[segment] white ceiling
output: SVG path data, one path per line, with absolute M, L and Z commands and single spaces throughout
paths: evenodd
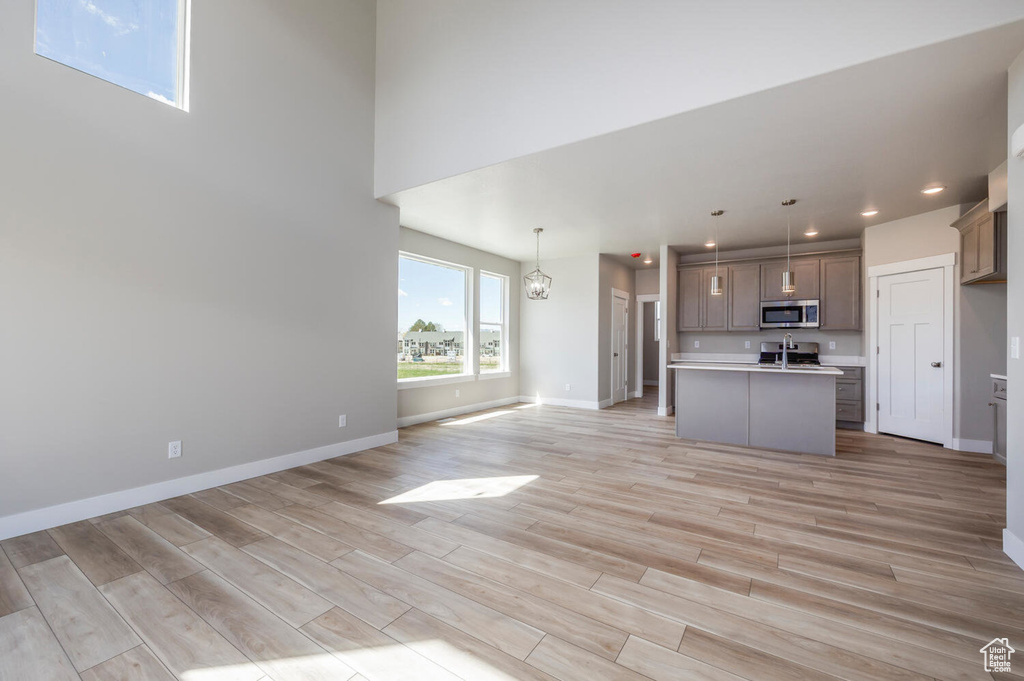
M 857 237 L 864 227 L 955 204 L 980 200 L 986 193 L 986 175 L 1006 157 L 1006 68 L 1024 48 L 1023 21 L 827 74 L 643 125 L 541 152 L 383 197 L 400 208 L 402 225 L 525 262 L 534 256 L 533 226 L 543 226 L 542 257 L 551 258 L 598 252 L 620 255 L 638 251 L 656 256 L 660 244 L 670 244 L 685 254 L 702 251 L 711 232 L 710 210 L 724 209 L 719 240 L 723 250 L 785 244 L 786 216 L 779 203 L 786 198 L 799 199 L 793 210 L 794 234 L 800 235 L 809 224 L 819 229 L 821 240 Z M 949 187 L 934 197 L 921 196 L 920 189 L 933 182 Z M 868 208 L 878 208 L 879 216 L 867 220 L 858 214 Z

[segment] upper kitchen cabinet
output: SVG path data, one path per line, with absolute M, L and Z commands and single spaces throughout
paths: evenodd
M 728 278 L 728 268 L 724 266 L 719 268 L 724 290 L 722 295 L 711 295 L 711 278 L 715 273 L 715 267 L 705 267 L 679 269 L 677 299 L 677 329 L 681 332 L 717 330 L 722 331 L 728 330 L 727 302 L 730 289 Z
M 854 255 L 823 256 L 820 261 L 820 330 L 861 330 L 861 257 Z
M 1006 233 L 1004 212 L 993 213 L 988 210 L 988 201 L 984 200 L 951 225 L 960 231 L 961 243 L 961 284 L 1006 282 Z
M 679 332 L 690 331 L 698 331 L 702 330 L 701 297 L 701 268 L 679 270 L 678 276 L 677 307 L 677 327 Z
M 819 295 L 819 258 L 801 258 L 791 260 L 791 267 L 794 274 L 796 291 L 792 294 L 785 294 L 782 290 L 782 277 L 787 265 L 786 260 L 772 261 L 761 265 L 761 276 L 760 297 L 762 301 L 818 299 Z
M 760 275 L 761 265 L 755 264 L 732 265 L 728 267 L 728 330 L 733 331 L 746 330 L 755 331 L 759 330 L 760 314 Z

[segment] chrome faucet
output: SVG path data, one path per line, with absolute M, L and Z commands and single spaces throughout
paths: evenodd
M 791 333 L 786 333 L 784 336 L 782 358 L 782 366 L 783 370 L 788 369 L 788 349 L 795 349 L 795 344 Z

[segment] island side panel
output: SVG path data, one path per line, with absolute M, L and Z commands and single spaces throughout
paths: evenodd
M 803 453 L 835 456 L 835 377 L 831 375 L 816 375 L 805 372 L 779 372 L 775 373 L 751 373 L 749 384 L 749 446 Z
M 676 374 L 676 435 L 681 438 L 729 444 L 748 445 L 748 405 L 749 391 L 748 372 L 714 371 L 677 369 Z

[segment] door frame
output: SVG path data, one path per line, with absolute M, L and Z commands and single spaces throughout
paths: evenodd
M 614 335 L 615 325 L 615 305 L 617 299 L 625 302 L 625 327 L 623 336 L 624 341 L 622 365 L 625 371 L 624 384 L 625 397 L 623 401 L 630 399 L 628 380 L 628 368 L 629 357 L 628 353 L 629 343 L 629 336 L 628 332 L 630 312 L 630 293 L 612 287 L 611 296 L 610 343 L 609 355 L 610 367 L 610 405 L 619 403 L 615 400 L 615 388 L 614 384 L 615 376 Z
M 643 378 L 643 365 L 644 359 L 643 350 L 645 338 L 644 337 L 644 304 L 650 302 L 660 302 L 660 294 L 637 294 L 635 298 L 637 302 L 635 318 L 636 330 L 636 352 L 635 350 L 637 384 L 634 393 L 634 397 L 643 397 L 643 391 L 644 385 Z
M 868 267 L 868 272 L 869 342 L 866 353 L 867 363 L 867 390 L 865 432 L 878 434 L 878 405 L 879 401 L 878 384 L 879 313 L 878 302 L 880 294 L 879 277 L 941 268 L 943 272 L 943 331 L 944 351 L 943 362 L 948 371 L 944 371 L 943 398 L 943 447 L 952 449 L 954 445 L 954 377 L 956 370 L 954 363 L 955 351 L 954 344 L 955 312 L 955 286 L 959 279 L 957 253 L 947 253 L 941 255 Z M 875 353 L 870 352 L 871 347 L 876 349 Z

